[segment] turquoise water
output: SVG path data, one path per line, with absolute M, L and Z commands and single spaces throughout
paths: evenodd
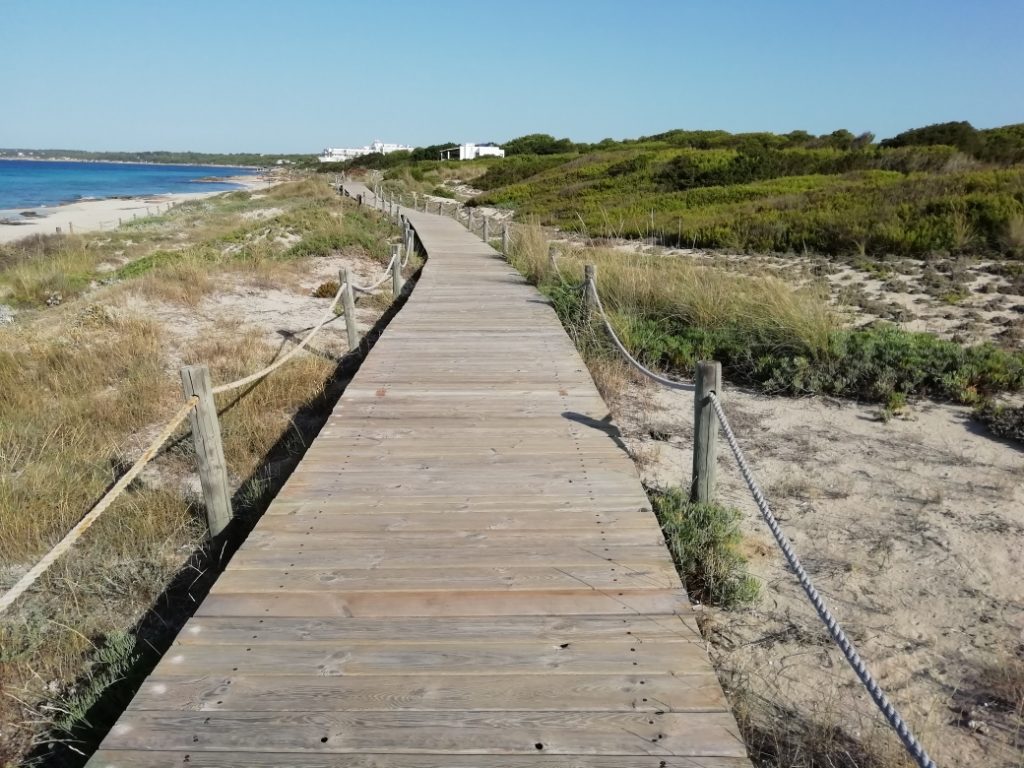
M 0 159 L 0 210 L 23 209 L 53 206 L 84 199 L 191 192 L 212 192 L 236 189 L 238 185 L 226 182 L 200 182 L 202 178 L 249 175 L 254 174 L 255 170 L 236 167 L 161 165 L 144 164 L 6 160 Z

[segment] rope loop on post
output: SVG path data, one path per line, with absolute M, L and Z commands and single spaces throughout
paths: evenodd
M 609 320 L 597 291 L 596 284 L 592 281 L 587 281 L 583 291 L 589 291 L 597 310 L 612 341 L 629 364 L 639 372 L 648 378 L 670 389 L 686 391 L 695 391 L 696 387 L 692 383 L 676 381 L 659 375 L 641 364 L 628 350 L 616 334 Z

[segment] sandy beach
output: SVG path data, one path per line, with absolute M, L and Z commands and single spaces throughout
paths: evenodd
M 0 220 L 10 217 L 26 222 L 15 225 L 0 223 L 0 243 L 10 242 L 35 234 L 71 233 L 82 233 L 117 228 L 119 224 L 138 218 L 165 212 L 174 205 L 187 200 L 204 198 L 224 193 L 220 191 L 153 195 L 140 197 L 88 200 L 60 206 L 25 209 L 37 212 L 38 217 L 23 217 L 20 211 L 0 213 Z M 245 189 L 256 190 L 269 186 L 270 182 L 258 176 L 238 176 L 225 179 Z

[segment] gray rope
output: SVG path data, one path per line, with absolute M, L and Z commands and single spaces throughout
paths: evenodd
M 666 378 L 659 375 L 644 366 L 632 356 L 616 334 L 606 314 L 594 283 L 589 281 L 584 290 L 589 290 L 610 337 L 620 352 L 633 367 L 648 378 L 668 388 L 685 391 L 695 391 L 695 385 L 685 382 L 681 382 Z
M 803 589 L 829 633 L 889 724 L 896 732 L 908 752 L 921 768 L 936 768 L 935 764 L 909 729 L 900 714 L 890 702 L 869 671 L 856 650 L 814 586 L 780 527 L 739 446 L 716 393 L 712 392 L 707 395 L 718 417 L 723 432 L 735 458 L 741 474 L 752 494 L 762 516 Z

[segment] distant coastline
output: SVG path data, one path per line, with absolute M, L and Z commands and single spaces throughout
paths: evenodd
M 0 243 L 11 242 L 36 234 L 53 234 L 59 230 L 65 233 L 81 233 L 118 228 L 123 223 L 136 218 L 162 214 L 175 205 L 190 200 L 200 199 L 226 193 L 225 189 L 201 192 L 161 193 L 86 199 L 50 206 L 34 206 L 0 210 Z M 232 184 L 237 189 L 256 191 L 269 187 L 271 183 L 266 177 L 254 175 L 224 177 L 223 183 Z M 31 216 L 24 216 L 25 211 L 36 212 Z
M 261 169 L 252 167 L 188 164 L 120 162 L 103 162 L 76 160 L 5 158 L 0 161 L 0 212 L 32 210 L 43 212 L 80 202 L 113 199 L 130 199 L 180 193 L 214 192 L 235 190 L 242 181 L 261 175 Z M 10 213 L 5 213 L 4 218 L 10 218 Z
M 72 163 L 128 165 L 165 166 L 198 167 L 202 168 L 207 167 L 220 168 L 227 167 L 254 170 L 259 170 L 268 166 L 218 163 L 160 162 L 155 161 L 133 160 L 94 159 L 84 158 L 62 158 L 23 157 L 4 155 L 0 155 L 0 161 L 33 162 L 52 163 L 57 162 Z

